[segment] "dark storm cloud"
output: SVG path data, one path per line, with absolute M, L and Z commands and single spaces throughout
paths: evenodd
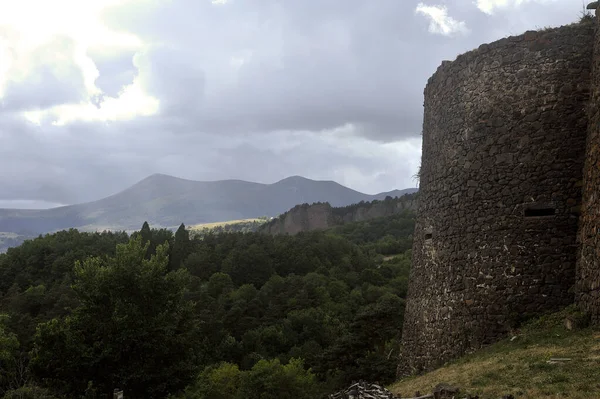
M 194 90 L 189 116 L 197 129 L 230 134 L 237 131 L 310 130 L 330 129 L 349 122 L 363 127 L 364 135 L 390 141 L 420 134 L 421 101 L 414 101 L 421 96 L 423 81 L 428 73 L 415 63 L 415 52 L 419 51 L 420 64 L 437 59 L 436 50 L 447 45 L 446 41 L 435 38 L 423 31 L 422 21 L 414 16 L 415 3 L 392 1 L 368 2 L 359 1 L 253 2 L 231 2 L 218 7 L 209 2 L 184 1 L 165 3 L 163 7 L 144 11 L 141 16 L 132 19 L 134 7 L 106 17 L 116 26 L 125 26 L 146 40 L 159 37 L 164 41 L 184 46 L 185 51 L 171 51 L 167 54 L 151 53 L 144 61 L 158 71 L 148 75 L 147 80 L 160 80 L 162 99 L 168 103 L 190 98 L 189 82 Z M 197 79 L 205 77 L 207 90 Z M 419 41 L 414 40 L 414 33 L 420 31 Z M 165 20 L 178 21 L 175 25 L 166 24 Z
M 150 94 L 161 100 L 161 107 L 160 111 L 163 116 L 192 116 L 200 109 L 204 95 L 205 81 L 203 70 L 198 67 L 194 59 L 188 58 L 188 49 L 181 49 L 174 46 L 155 45 L 136 55 L 134 61 L 142 72 L 142 83 Z
M 552 12 L 540 13 L 538 4 L 524 4 L 519 12 L 499 10 L 496 16 L 485 15 L 470 1 L 444 2 L 451 16 L 467 24 L 472 34 L 447 37 L 428 33 L 429 22 L 425 16 L 415 14 L 416 1 L 383 0 L 379 1 L 346 0 L 270 1 L 231 1 L 215 6 L 210 1 L 181 0 L 148 7 L 138 15 L 139 5 L 123 8 L 106 16 L 114 26 L 125 27 L 147 40 L 160 38 L 161 42 L 176 43 L 182 50 L 154 52 L 145 60 L 152 72 L 147 78 L 161 88 L 154 91 L 168 104 L 174 104 L 180 112 L 184 104 L 195 129 L 223 133 L 329 129 L 352 122 L 364 137 L 384 141 L 395 141 L 418 135 L 421 129 L 423 87 L 442 59 L 454 59 L 457 54 L 502 36 L 541 24 L 565 22 L 561 11 L 571 10 L 575 21 L 576 13 L 572 4 L 554 2 Z

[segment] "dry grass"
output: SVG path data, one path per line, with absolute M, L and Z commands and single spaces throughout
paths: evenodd
M 252 219 L 247 219 L 233 220 L 220 222 L 206 223 L 193 225 L 188 227 L 191 230 L 196 230 L 211 229 L 227 225 L 238 224 L 243 223 L 260 222 L 263 220 L 256 218 L 250 218 Z
M 431 392 L 434 386 L 441 382 L 449 383 L 460 387 L 462 392 L 478 395 L 482 398 L 499 398 L 507 394 L 512 394 L 517 398 L 600 398 L 600 331 L 588 328 L 576 331 L 568 331 L 561 325 L 566 313 L 562 312 L 531 324 L 516 333 L 516 339 L 512 342 L 508 339 L 475 353 L 464 357 L 441 368 L 421 376 L 412 377 L 399 381 L 391 387 L 392 391 L 405 397 L 413 394 L 417 391 L 424 393 Z M 557 364 L 548 364 L 548 360 L 555 357 L 571 359 L 571 361 Z

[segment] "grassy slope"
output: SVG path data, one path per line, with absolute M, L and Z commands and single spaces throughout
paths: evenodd
M 391 391 L 404 397 L 412 395 L 417 391 L 424 393 L 432 392 L 434 386 L 441 382 L 453 384 L 459 387 L 463 393 L 477 394 L 482 398 L 498 398 L 510 393 L 517 398 L 600 398 L 600 329 L 589 328 L 569 331 L 564 326 L 564 318 L 572 310 L 568 309 L 528 324 L 514 334 L 515 340 L 507 339 L 475 353 L 466 356 L 441 368 L 421 376 L 411 377 L 398 382 L 391 387 Z M 551 358 L 571 358 L 572 361 L 556 364 L 546 363 Z

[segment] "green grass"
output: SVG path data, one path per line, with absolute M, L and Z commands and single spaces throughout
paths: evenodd
M 480 396 L 480 398 L 498 398 L 511 393 L 517 398 L 600 398 L 600 330 L 592 328 L 577 329 L 569 331 L 564 325 L 564 319 L 569 315 L 577 315 L 571 307 L 561 312 L 547 316 L 530 323 L 512 334 L 516 338 L 512 341 L 508 338 L 496 344 L 452 362 L 441 368 L 420 376 L 409 377 L 398 382 L 391 387 L 391 391 L 404 397 L 412 395 L 417 391 L 424 393 L 432 392 L 435 385 L 444 382 L 458 386 L 462 392 Z M 552 358 L 571 358 L 571 361 L 554 364 L 547 363 Z

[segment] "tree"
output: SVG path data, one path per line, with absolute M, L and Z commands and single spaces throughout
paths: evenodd
M 238 393 L 240 382 L 241 372 L 236 364 L 226 363 L 221 363 L 217 365 L 207 367 L 199 376 L 195 384 L 186 389 L 185 393 L 181 397 L 181 399 L 200 399 L 204 398 L 217 399 L 235 399 Z
M 142 226 L 140 233 L 142 245 L 144 245 L 148 244 L 148 246 L 146 252 L 146 258 L 149 259 L 151 255 L 155 253 L 155 246 L 152 239 L 152 232 L 149 225 L 147 221 L 145 221 Z
M 282 365 L 278 359 L 268 360 L 258 360 L 251 370 L 241 371 L 236 364 L 223 363 L 208 367 L 200 374 L 195 384 L 189 387 L 180 399 L 243 399 L 250 398 L 273 399 L 310 399 L 322 396 L 322 386 L 318 383 L 310 370 L 305 370 L 302 361 L 297 359 L 291 359 L 287 365 Z
M 170 270 L 175 270 L 181 267 L 183 263 L 189 254 L 190 246 L 190 242 L 189 231 L 186 229 L 184 224 L 182 223 L 179 227 L 175 234 L 173 247 L 171 251 L 170 258 L 169 266 Z
M 148 243 L 143 246 L 141 236 L 118 246 L 115 256 L 107 259 L 98 257 L 90 258 L 76 265 L 74 289 L 81 304 L 71 315 L 61 320 L 55 319 L 38 326 L 31 365 L 35 375 L 57 391 L 72 397 L 82 395 L 90 381 L 103 398 L 115 388 L 125 389 L 129 398 L 162 398 L 173 392 L 183 389 L 196 373 L 196 355 L 197 329 L 193 315 L 193 303 L 183 299 L 189 276 L 186 271 L 167 272 L 168 258 L 168 245 L 159 245 L 154 256 L 145 260 Z
M 5 326 L 8 317 L 6 315 L 0 314 L 0 394 L 3 394 L 7 390 L 11 388 L 18 388 L 14 386 L 15 372 L 15 360 L 18 352 L 19 344 L 16 335 L 8 331 Z
M 246 398 L 259 397 L 262 399 L 309 399 L 320 397 L 320 387 L 311 371 L 304 369 L 303 362 L 298 359 L 291 359 L 288 364 L 282 365 L 278 359 L 270 360 L 266 360 L 262 359 L 252 367 L 252 369 L 242 374 L 238 396 L 239 399 Z
M 144 245 L 152 239 L 152 233 L 149 225 L 147 221 L 145 221 L 140 231 L 140 234 L 142 238 L 142 244 L 144 244 Z

